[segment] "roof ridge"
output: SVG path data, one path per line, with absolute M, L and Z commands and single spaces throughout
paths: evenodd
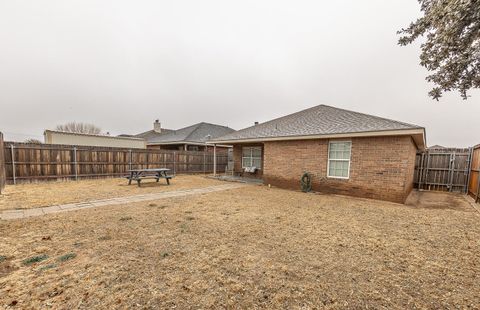
M 186 136 L 184 140 L 187 141 L 192 135 L 195 131 L 203 125 L 203 122 L 199 122 L 201 123 L 198 123 L 184 128 L 193 127 L 194 127 L 192 131 Z
M 241 129 L 236 132 L 238 132 L 249 129 L 250 128 L 261 126 L 274 122 L 275 122 L 284 118 L 290 117 L 293 115 L 299 114 L 308 110 L 309 110 L 322 106 L 327 106 L 322 104 L 321 104 L 319 105 L 318 105 L 308 108 L 292 113 L 279 117 L 276 118 L 271 120 L 244 128 Z

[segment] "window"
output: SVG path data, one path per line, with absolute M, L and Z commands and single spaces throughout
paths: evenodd
M 257 169 L 261 169 L 262 167 L 262 148 L 260 147 L 243 147 L 242 150 L 242 168 L 256 167 Z
M 351 142 L 329 142 L 328 163 L 328 177 L 348 179 L 349 177 L 350 164 L 351 150 Z

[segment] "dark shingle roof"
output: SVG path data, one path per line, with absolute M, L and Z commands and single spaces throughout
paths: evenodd
M 324 105 L 319 105 L 314 107 L 304 110 L 257 125 L 243 129 L 216 139 L 216 141 L 229 141 L 268 138 L 290 137 L 315 135 L 322 135 L 371 132 L 412 129 L 423 129 L 422 127 L 388 119 L 361 113 L 346 110 Z
M 203 122 L 180 129 L 171 131 L 165 134 L 154 137 L 147 142 L 150 144 L 175 143 L 182 143 L 190 142 L 199 143 L 204 143 L 212 139 L 229 134 L 236 131 L 233 129 L 225 126 L 217 125 Z
M 156 130 L 151 130 L 141 133 L 134 135 L 134 137 L 142 138 L 149 142 L 153 139 L 162 135 L 168 134 L 169 133 L 173 131 L 174 130 L 162 128 L 161 132 L 160 133 L 155 131 Z

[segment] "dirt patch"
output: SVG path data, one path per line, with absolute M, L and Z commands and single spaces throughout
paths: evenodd
M 307 194 L 259 186 L 249 186 L 238 189 L 182 198 L 48 215 L 43 217 L 0 223 L 0 255 L 8 255 L 10 264 L 16 269 L 0 278 L 0 308 L 15 303 L 18 308 L 105 308 L 114 309 L 137 308 L 286 308 L 290 309 L 331 308 L 384 308 L 395 309 L 418 308 L 476 308 L 480 299 L 480 216 L 476 213 L 460 211 L 448 208 L 418 208 L 380 201 L 328 195 Z M 49 258 L 28 266 L 21 264 L 25 259 L 44 254 Z M 73 258 L 63 261 L 59 258 L 69 253 L 76 253 Z M 50 240 L 42 240 L 43 236 L 51 236 Z M 118 220 L 127 217 L 133 218 L 125 221 Z
M 413 206 L 418 208 L 437 209 L 448 209 L 467 212 L 474 212 L 475 210 L 471 206 L 464 195 L 459 193 L 455 193 L 432 191 L 421 191 L 413 190 L 405 203 L 406 205 Z
M 184 189 L 205 187 L 225 183 L 202 176 L 177 176 L 171 180 L 171 185 L 167 185 L 163 179 L 158 182 L 148 180 L 142 183 L 141 188 L 134 184 L 128 185 L 127 179 L 122 178 L 73 181 L 10 185 L 6 187 L 5 192 L 0 195 L 0 210 L 19 209 L 25 209 L 78 202 L 145 194 Z

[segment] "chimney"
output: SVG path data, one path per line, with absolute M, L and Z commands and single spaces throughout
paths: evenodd
M 259 124 L 258 120 L 257 122 L 256 120 L 254 123 L 255 126 Z
M 153 130 L 158 133 L 161 133 L 161 124 L 158 119 L 156 120 L 155 120 L 154 124 L 154 128 Z

